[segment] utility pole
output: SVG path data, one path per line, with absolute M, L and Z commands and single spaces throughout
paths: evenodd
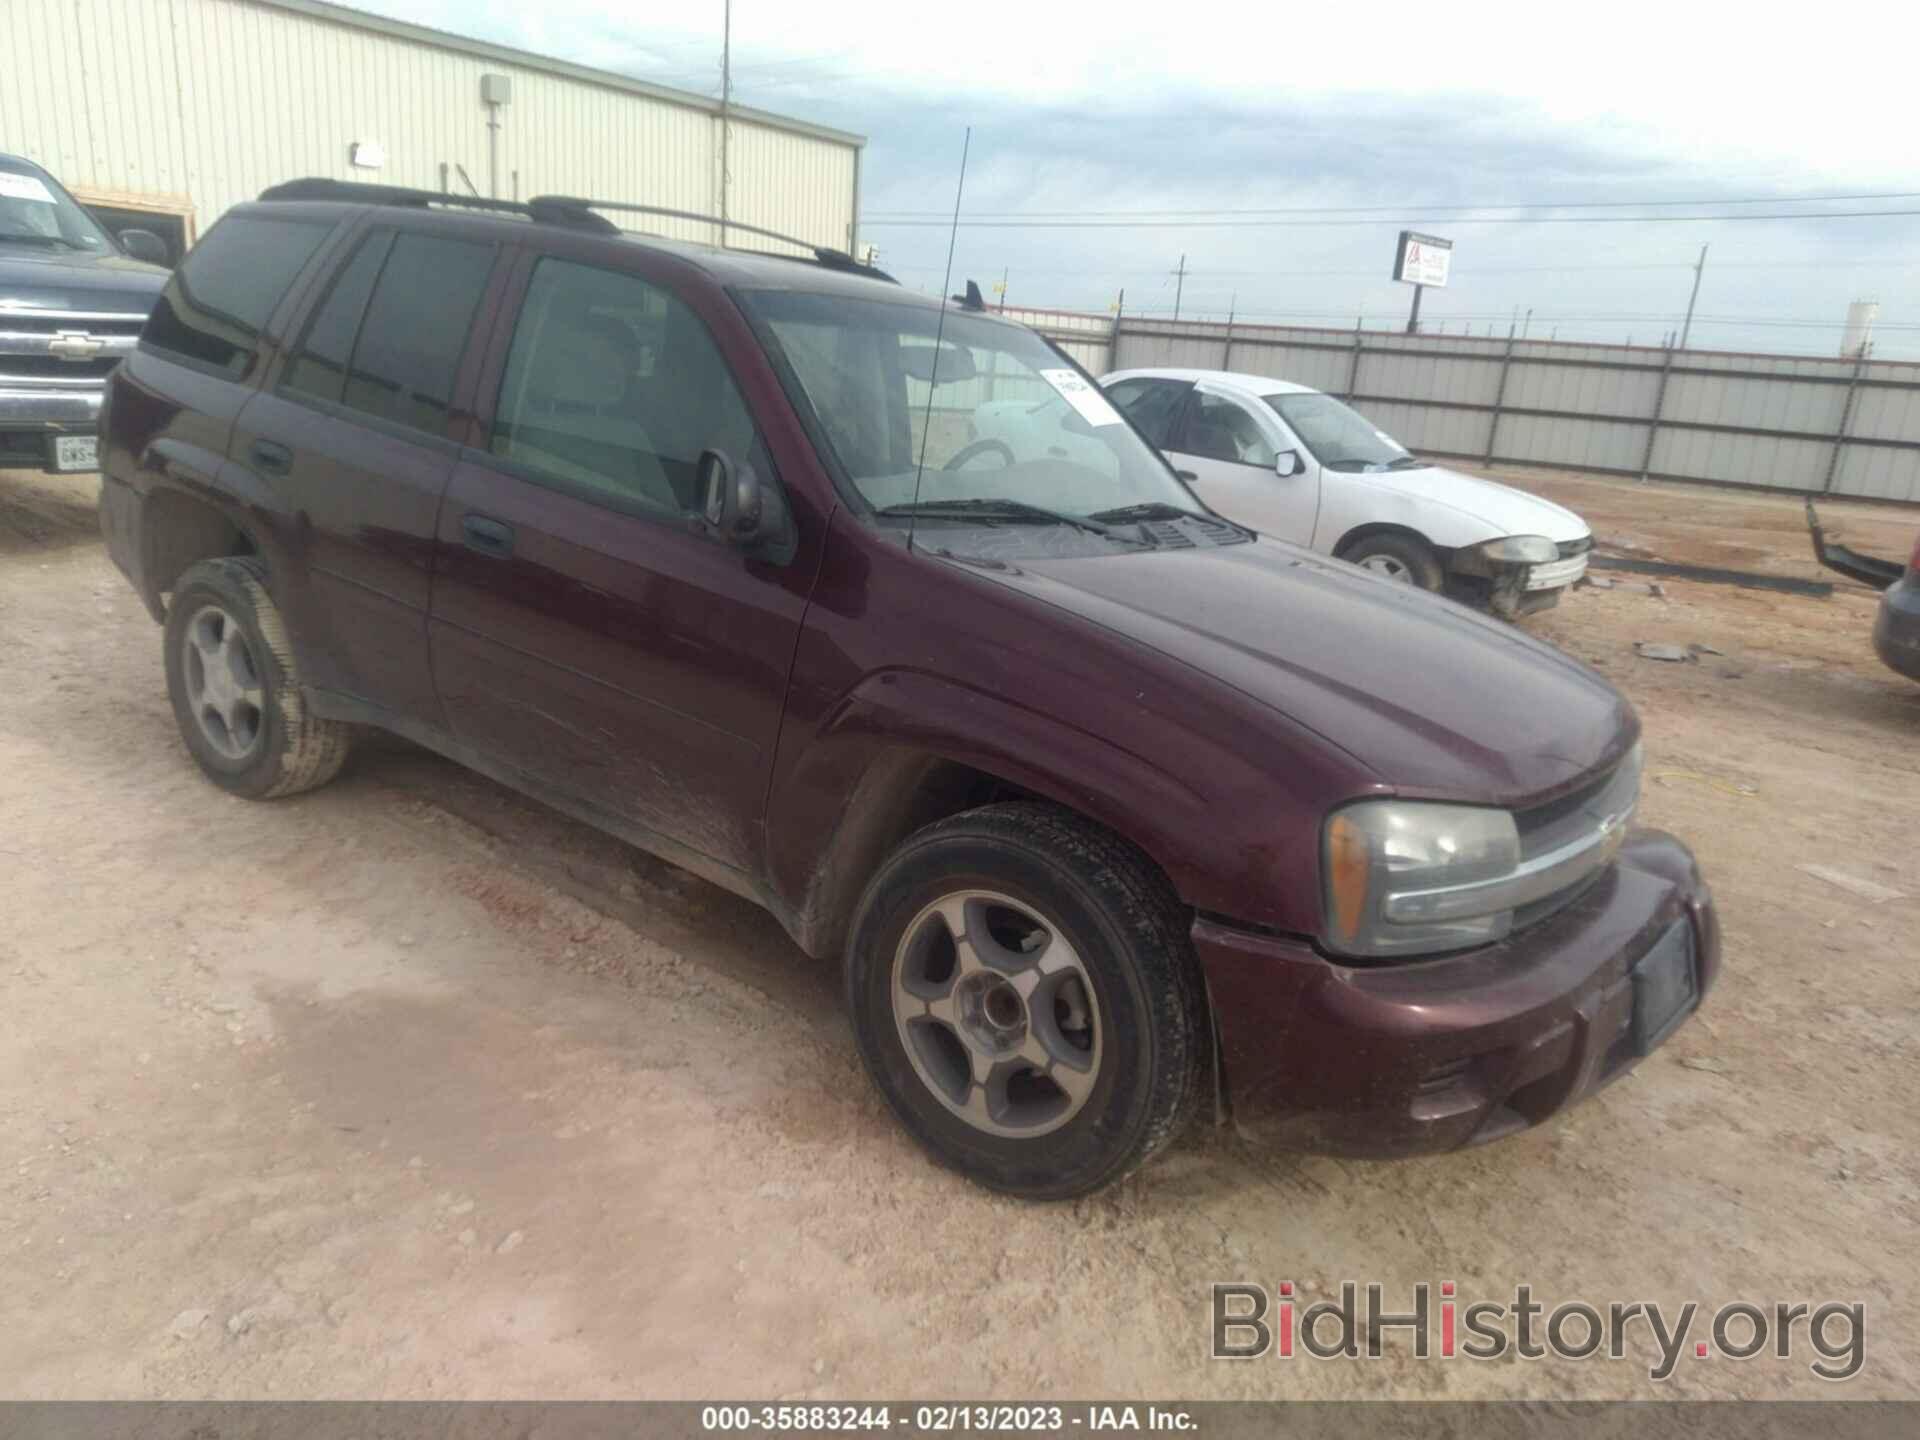
M 1523 340 L 1527 337 L 1533 311 L 1532 307 L 1528 307 L 1526 311 L 1524 320 L 1522 323 L 1520 335 Z
M 720 180 L 720 225 L 719 244 L 724 248 L 727 242 L 727 228 L 730 173 L 730 119 L 731 79 L 730 66 L 731 0 L 726 0 L 723 10 L 722 94 L 720 108 L 721 141 Z
M 1680 335 L 1678 348 L 1684 350 L 1687 346 L 1688 337 L 1702 278 L 1709 245 L 1703 243 L 1695 269 L 1695 277 L 1688 305 L 1685 319 Z
M 999 308 L 1004 312 L 1007 302 L 1007 290 L 1010 267 L 1003 265 L 1003 274 L 999 289 Z
M 1177 278 L 1176 295 L 1173 317 L 1177 322 L 1179 318 L 1184 284 L 1184 277 L 1187 272 L 1186 261 L 1186 256 L 1183 252 L 1180 258 L 1179 266 L 1174 273 Z

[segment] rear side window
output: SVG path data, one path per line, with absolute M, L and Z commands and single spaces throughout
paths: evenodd
M 236 377 L 246 374 L 256 353 L 258 337 L 281 298 L 331 229 L 331 223 L 232 215 L 218 222 L 184 259 L 153 310 L 143 332 L 143 343 L 223 370 Z
M 709 332 L 693 311 L 667 292 L 635 276 L 550 258 L 539 262 L 514 332 L 491 441 L 492 452 L 546 482 L 608 507 L 653 515 L 683 515 L 700 510 L 696 473 L 700 453 L 712 447 L 770 473 L 752 418 Z
M 342 402 L 351 408 L 435 435 L 445 435 L 455 376 L 494 257 L 493 245 L 404 233 L 395 238 L 372 294 L 354 346 Z
M 337 404 L 343 397 L 348 366 L 366 306 L 392 240 L 392 231 L 378 231 L 363 240 L 346 266 L 336 275 L 328 293 L 312 320 L 288 369 L 284 383 L 290 388 Z

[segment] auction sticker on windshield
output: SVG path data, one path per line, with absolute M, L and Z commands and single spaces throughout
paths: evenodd
M 1070 368 L 1041 369 L 1040 374 L 1090 425 L 1099 426 L 1122 423 L 1120 415 L 1097 388 Z
M 49 204 L 55 204 L 54 196 L 37 177 L 8 171 L 0 170 L 0 197 Z

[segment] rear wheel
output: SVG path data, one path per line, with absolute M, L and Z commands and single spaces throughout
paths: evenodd
M 868 1068 L 902 1122 L 937 1158 L 990 1188 L 1034 1198 L 1073 1197 L 1117 1180 L 1148 1159 L 1175 1135 L 1204 1091 L 1209 1026 L 1182 910 L 1157 871 L 1121 841 L 1048 806 L 1020 804 L 988 807 L 936 824 L 910 838 L 881 868 L 862 899 L 850 939 L 846 979 L 856 1035 Z
M 1386 579 L 1409 584 L 1431 591 L 1440 591 L 1445 579 L 1444 568 L 1432 548 L 1416 537 L 1400 534 L 1379 534 L 1365 537 L 1346 548 L 1341 554 L 1342 558 Z
M 305 704 L 285 626 L 266 588 L 264 568 L 256 558 L 240 557 L 201 562 L 188 569 L 172 590 L 164 633 L 165 665 L 170 697 L 183 740 L 207 777 L 228 791 L 249 798 L 275 798 L 314 788 L 333 778 L 347 757 L 350 731 L 346 725 L 312 716 Z

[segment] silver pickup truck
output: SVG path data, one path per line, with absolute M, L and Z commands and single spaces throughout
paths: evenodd
M 0 467 L 74 471 L 97 470 L 96 424 L 108 373 L 135 345 L 148 314 L 167 279 L 167 270 L 152 261 L 165 260 L 166 247 L 156 234 L 127 229 L 116 238 L 94 220 L 46 170 L 22 158 L 0 153 Z

